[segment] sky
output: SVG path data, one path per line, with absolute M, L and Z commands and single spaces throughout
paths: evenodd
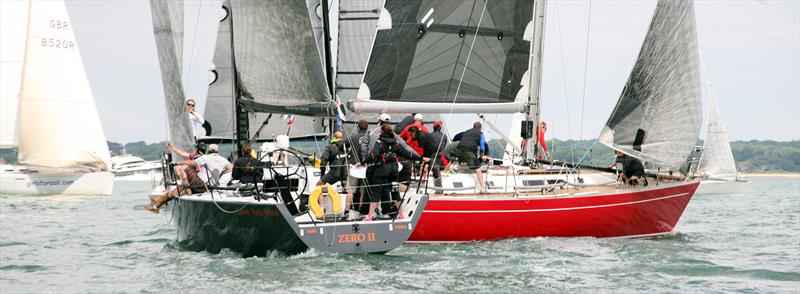
M 767 1 L 732 0 L 728 1 L 696 1 L 695 5 L 701 57 L 718 97 L 722 114 L 731 140 L 800 140 L 800 1 Z M 597 0 L 591 1 L 548 1 L 542 96 L 542 119 L 549 122 L 548 138 L 590 139 L 596 137 L 612 109 L 636 59 L 656 3 L 652 0 L 628 1 Z M 165 141 L 167 130 L 161 81 L 148 0 L 98 1 L 97 0 L 70 1 L 67 5 L 107 139 L 114 142 Z M 211 22 L 219 2 L 215 0 L 201 1 L 186 2 L 186 34 L 184 46 L 184 79 L 187 96 L 196 98 L 202 107 L 207 90 L 206 72 L 211 65 L 215 27 Z M 452 129 L 467 129 L 476 115 L 454 115 L 446 117 Z M 505 129 L 510 123 L 509 115 L 490 115 L 488 120 Z M 19 24 L 24 25 L 24 16 L 3 11 L 4 25 L 20 17 Z M 0 53 L 8 52 L 5 41 L 0 43 Z M 6 3 L 21 0 L 2 0 Z

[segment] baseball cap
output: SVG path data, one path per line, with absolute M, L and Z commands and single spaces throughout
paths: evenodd
M 422 114 L 417 113 L 417 114 L 414 115 L 413 119 L 416 120 L 423 120 L 423 118 Z
M 390 122 L 390 118 L 389 114 L 385 113 L 381 113 L 378 120 L 381 122 Z
M 442 126 L 442 121 L 435 121 L 433 124 L 434 127 L 441 126 Z

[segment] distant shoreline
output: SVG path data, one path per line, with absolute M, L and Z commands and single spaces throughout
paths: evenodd
M 800 173 L 790 172 L 766 172 L 764 173 L 740 173 L 740 176 L 747 178 L 800 178 Z

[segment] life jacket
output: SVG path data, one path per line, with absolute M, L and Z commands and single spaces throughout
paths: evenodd
M 380 147 L 379 146 L 380 153 L 378 163 L 384 164 L 389 163 L 395 162 L 399 162 L 398 157 L 396 151 L 396 146 L 397 142 L 394 138 L 388 137 L 381 137 L 379 141 Z

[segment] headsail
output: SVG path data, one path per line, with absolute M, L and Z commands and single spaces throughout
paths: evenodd
M 211 142 L 216 140 L 223 141 L 233 139 L 236 120 L 234 114 L 236 101 L 235 96 L 232 48 L 230 27 L 231 18 L 229 1 L 224 1 L 221 10 L 216 45 L 213 59 L 214 67 L 210 72 L 211 76 L 205 110 L 204 118 L 212 123 L 212 135 L 203 141 Z M 261 131 L 259 136 L 254 138 L 255 133 L 268 117 L 267 113 L 249 113 L 249 120 L 250 131 L 249 138 L 260 139 L 272 139 L 277 135 L 288 135 L 292 138 L 323 134 L 322 125 L 318 118 L 296 115 L 290 126 L 288 116 L 277 114 L 272 117 Z
M 709 178 L 727 180 L 731 181 L 736 180 L 737 170 L 728 138 L 721 114 L 718 107 L 717 98 L 709 82 L 708 88 L 709 90 L 709 115 L 703 151 L 701 157 L 700 168 Z
M 88 167 L 93 169 L 110 170 L 110 155 L 87 76 L 64 1 L 30 1 L 25 59 L 23 70 L 19 106 L 19 163 L 27 165 L 58 168 L 75 168 Z
M 331 95 L 326 87 L 326 82 L 319 50 L 313 31 L 307 2 L 303 0 L 276 0 L 272 1 L 234 0 L 232 4 L 234 39 L 234 53 L 242 97 L 239 102 L 247 111 L 315 115 L 328 115 Z
M 184 150 L 194 150 L 192 130 L 185 104 L 185 98 L 181 75 L 181 56 L 179 52 L 181 45 L 182 37 L 175 37 L 179 34 L 173 30 L 183 30 L 172 23 L 182 23 L 182 13 L 173 11 L 183 9 L 182 5 L 169 4 L 176 1 L 170 1 L 150 0 L 155 39 L 158 51 L 158 55 L 162 78 L 162 84 L 164 89 L 165 101 L 169 125 L 170 138 L 175 146 Z M 181 20 L 172 20 L 173 15 L 178 16 Z
M 349 103 L 349 107 L 358 112 L 388 112 L 467 113 L 481 112 L 489 108 L 498 113 L 522 112 L 526 103 L 515 101 L 522 87 L 521 82 L 529 66 L 530 38 L 525 38 L 526 28 L 532 25 L 532 1 L 527 0 L 511 1 L 387 0 L 378 20 L 378 29 L 364 77 L 355 100 Z
M 637 61 L 614 109 L 599 136 L 599 141 L 603 144 L 638 158 L 651 161 L 661 166 L 677 170 L 682 166 L 696 144 L 702 118 L 699 65 L 693 2 L 689 0 L 660 0 L 657 6 Z

